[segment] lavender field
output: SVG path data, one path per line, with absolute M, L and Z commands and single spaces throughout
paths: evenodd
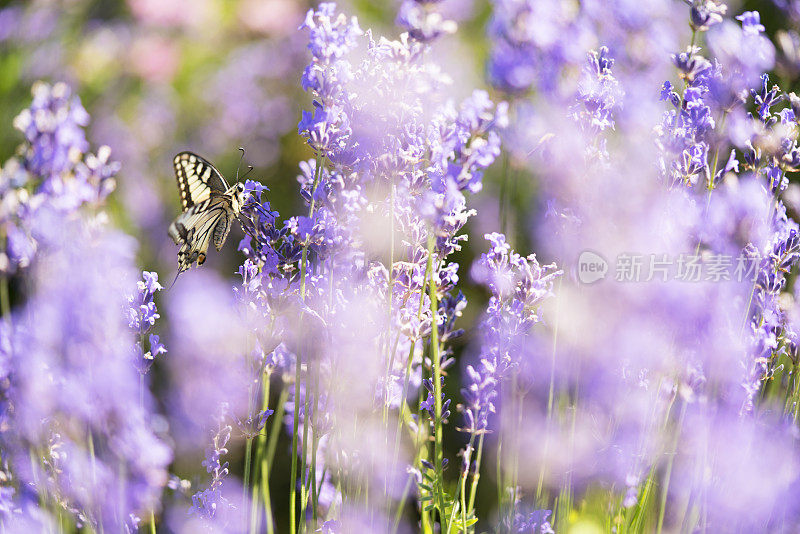
M 800 0 L 345 0 L 338 4 L 287 0 L 0 0 L 0 533 L 428 533 L 457 534 L 800 533 L 800 225 Z

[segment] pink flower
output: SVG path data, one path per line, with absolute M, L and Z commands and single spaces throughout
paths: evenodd
M 302 14 L 299 8 L 299 3 L 292 0 L 244 0 L 239 4 L 238 15 L 239 22 L 251 32 L 273 35 L 288 35 L 296 30 L 302 19 Z
M 135 40 L 130 51 L 130 63 L 132 71 L 146 80 L 153 82 L 167 82 L 171 80 L 177 69 L 180 60 L 178 48 L 173 41 L 157 35 L 146 35 Z

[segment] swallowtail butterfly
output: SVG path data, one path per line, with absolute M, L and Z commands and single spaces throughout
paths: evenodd
M 212 241 L 217 251 L 221 249 L 229 233 L 233 219 L 238 217 L 244 201 L 244 185 L 239 182 L 230 187 L 220 172 L 209 161 L 189 151 L 177 154 L 174 159 L 174 165 L 183 211 L 169 227 L 169 235 L 180 248 L 178 252 L 178 274 L 190 268 L 195 261 L 199 266 L 204 263 L 209 245 Z

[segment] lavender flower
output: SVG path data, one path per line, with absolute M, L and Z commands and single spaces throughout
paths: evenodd
M 457 26 L 454 21 L 448 20 L 436 9 L 441 0 L 404 0 L 399 9 L 396 22 L 398 26 L 407 30 L 412 38 L 424 42 L 432 41 L 442 35 L 455 33 Z
M 423 384 L 428 392 L 427 399 L 420 404 L 420 408 L 426 410 L 429 414 L 430 418 L 433 420 L 436 416 L 434 408 L 435 404 L 435 401 L 433 396 L 434 390 L 433 384 L 431 379 L 423 379 Z M 442 406 L 441 419 L 445 420 L 449 417 L 450 413 L 448 408 L 452 400 L 445 398 L 445 394 L 441 392 Z M 444 377 L 441 377 L 441 385 L 444 386 Z
M 37 291 L 14 319 L 14 331 L 10 341 L 11 384 L 10 401 L 14 407 L 13 426 L 16 436 L 4 435 L 21 481 L 32 483 L 44 494 L 58 495 L 68 511 L 92 525 L 119 526 L 130 513 L 142 513 L 153 506 L 166 480 L 166 469 L 171 457 L 170 449 L 153 433 L 148 424 L 149 395 L 139 389 L 136 373 L 128 360 L 133 341 L 122 316 L 126 280 L 131 280 L 133 272 L 126 237 L 103 230 L 90 230 L 77 221 L 52 219 L 49 234 L 47 259 L 36 270 Z M 43 465 L 31 463 L 25 450 L 29 447 L 50 451 Z M 53 270 L 73 272 L 70 284 L 62 285 Z M 107 493 L 109 485 L 119 488 L 121 492 Z M 75 309 L 81 309 L 80 321 L 76 322 Z
M 618 82 L 612 74 L 611 70 L 615 61 L 610 57 L 608 48 L 602 46 L 599 51 L 591 51 L 588 56 L 587 63 L 584 67 L 584 74 L 578 89 L 577 103 L 573 110 L 573 117 L 590 138 L 599 139 L 599 134 L 607 129 L 614 129 L 613 113 L 623 95 Z M 588 150 L 586 156 L 589 159 L 599 158 L 607 160 L 608 154 L 605 149 L 605 143 L 602 139 L 595 150 Z
M 557 2 L 543 2 L 507 0 L 493 1 L 493 13 L 488 32 L 494 44 L 489 62 L 488 75 L 490 82 L 498 88 L 511 93 L 521 93 L 538 86 L 546 90 L 553 90 L 561 62 L 572 53 L 558 38 L 560 31 L 579 37 L 580 26 L 575 23 L 575 17 L 565 4 Z
M 39 238 L 35 224 L 37 212 L 44 208 L 57 210 L 63 213 L 74 211 L 84 204 L 101 202 L 114 188 L 114 176 L 119 169 L 119 163 L 109 161 L 110 149 L 104 146 L 99 149 L 96 156 L 88 153 L 89 145 L 83 130 L 89 118 L 80 101 L 63 82 L 52 86 L 39 82 L 33 85 L 33 103 L 14 119 L 14 127 L 25 135 L 25 142 L 18 150 L 19 157 L 6 162 L 0 175 L 0 188 L 1 202 L 0 219 L 6 238 L 1 257 L 0 266 L 5 274 L 29 266 L 37 250 Z
M 191 513 L 195 513 L 208 520 L 212 520 L 216 517 L 219 507 L 230 505 L 222 496 L 221 488 L 225 479 L 229 473 L 229 465 L 227 461 L 222 462 L 222 457 L 228 454 L 227 444 L 231 436 L 232 427 L 225 424 L 226 409 L 223 405 L 218 420 L 218 428 L 212 439 L 212 446 L 206 450 L 206 458 L 202 464 L 212 476 L 209 486 L 205 489 L 196 493 L 192 497 L 192 504 Z
M 335 15 L 335 3 L 321 3 L 317 12 L 310 9 L 301 28 L 309 29 L 309 49 L 312 53 L 313 60 L 306 68 L 303 75 L 303 88 L 307 90 L 311 89 L 318 95 L 319 101 L 314 103 L 314 113 L 304 112 L 298 127 L 299 133 L 306 135 L 309 143 L 317 152 L 335 152 L 342 144 L 349 134 L 349 125 L 348 118 L 336 104 L 343 91 L 343 87 L 350 79 L 350 73 L 346 62 L 340 58 L 356 46 L 356 40 L 362 33 L 355 18 L 348 20 L 343 14 Z
M 143 271 L 142 275 L 143 280 L 137 282 L 137 294 L 128 297 L 130 307 L 128 311 L 129 319 L 129 326 L 138 337 L 136 347 L 135 362 L 138 370 L 143 374 L 148 371 L 156 356 L 167 352 L 158 335 L 150 334 L 148 339 L 151 349 L 145 353 L 143 345 L 145 337 L 151 330 L 159 316 L 153 298 L 156 291 L 160 291 L 163 287 L 158 282 L 158 274 L 153 272 Z
M 757 84 L 761 74 L 772 69 L 775 61 L 775 52 L 774 45 L 762 33 L 764 28 L 759 22 L 759 16 L 757 12 L 748 12 L 736 18 L 741 21 L 741 28 L 729 21 L 725 21 L 711 29 L 708 34 L 709 49 L 719 62 L 731 86 L 732 93 L 737 93 L 751 88 Z
M 472 365 L 467 365 L 466 370 L 468 386 L 461 391 L 466 403 L 465 413 L 466 427 L 471 433 L 476 433 L 487 428 L 490 414 L 494 413 L 496 409 L 493 401 L 497 396 L 497 371 L 492 361 L 484 358 L 480 360 L 477 371 Z
M 722 22 L 723 18 L 727 11 L 727 6 L 718 0 L 684 0 L 687 4 L 691 6 L 690 15 L 690 19 L 692 27 L 695 31 L 706 32 L 710 27 Z
M 136 524 L 138 514 L 154 509 L 164 483 L 172 452 L 149 427 L 151 396 L 140 389 L 128 358 L 134 344 L 124 319 L 124 287 L 133 277 L 131 238 L 109 228 L 104 214 L 85 215 L 78 209 L 87 203 L 96 206 L 113 188 L 113 177 L 120 165 L 109 162 L 109 149 L 103 146 L 96 155 L 87 153 L 89 145 L 82 130 L 90 118 L 64 83 L 51 86 L 37 82 L 31 107 L 15 118 L 15 127 L 26 135 L 17 158 L 6 163 L 3 172 L 3 225 L 6 237 L 4 273 L 23 271 L 31 290 L 27 300 L 4 323 L 5 396 L 7 421 L 2 437 L 5 458 L 27 492 L 21 496 L 23 513 L 10 523 L 42 521 L 27 510 L 28 492 L 38 493 L 42 501 L 53 501 L 78 523 L 95 528 L 128 528 Z M 142 306 L 131 320 L 143 333 L 155 317 L 143 299 Z M 154 277 L 141 284 L 149 288 L 150 299 L 158 283 Z M 29 452 L 36 450 L 40 460 L 32 461 Z M 70 273 L 68 284 L 61 283 L 64 273 Z M 111 495 L 106 489 L 119 488 Z
M 556 534 L 548 520 L 553 511 L 550 510 L 536 510 L 529 513 L 517 513 L 514 519 L 514 523 L 511 530 L 516 534 L 530 533 L 537 534 Z
M 22 132 L 30 146 L 25 166 L 29 172 L 45 178 L 45 188 L 55 191 L 60 186 L 50 183 L 54 180 L 58 180 L 61 174 L 71 169 L 76 161 L 71 161 L 70 152 L 85 153 L 89 147 L 82 128 L 88 124 L 89 117 L 78 98 L 73 96 L 68 86 L 62 83 L 51 87 L 40 82 L 32 88 L 33 100 L 30 108 L 25 110 L 14 119 L 14 127 Z
M 551 295 L 553 281 L 562 274 L 551 265 L 541 267 L 534 256 L 523 258 L 511 249 L 502 234 L 495 233 L 484 236 L 491 244 L 490 252 L 484 253 L 473 266 L 472 275 L 475 280 L 487 286 L 492 294 L 482 326 L 483 332 L 479 365 L 467 367 L 467 386 L 462 392 L 466 400 L 465 411 L 468 430 L 474 434 L 487 428 L 489 415 L 495 411 L 494 399 L 498 396 L 498 383 L 508 377 L 508 373 L 522 364 L 523 347 L 531 332 L 532 327 L 540 320 L 537 309 L 543 300 Z
M 683 10 L 664 2 L 492 0 L 486 78 L 507 104 L 467 85 L 456 60 L 460 47 L 432 48 L 441 36 L 474 24 L 433 0 L 397 1 L 396 37 L 382 37 L 326 2 L 310 10 L 294 37 L 281 41 L 227 41 L 227 22 L 209 34 L 200 4 L 166 3 L 142 19 L 150 0 L 131 1 L 147 29 L 95 20 L 70 75 L 100 95 L 90 101 L 110 117 L 100 129 L 122 145 L 134 221 L 161 233 L 158 191 L 147 166 L 179 131 L 220 147 L 246 132 L 264 146 L 255 159 L 265 165 L 297 155 L 283 131 L 295 90 L 309 98 L 297 128 L 306 151 L 296 173 L 298 211 L 272 210 L 283 198 L 252 180 L 239 216 L 245 234 L 236 282 L 203 270 L 163 294 L 156 275 L 133 266 L 134 241 L 113 230 L 100 204 L 114 187 L 118 169 L 106 147 L 89 154 L 86 110 L 66 85 L 35 85 L 33 104 L 14 121 L 23 143 L 0 172 L 0 299 L 4 315 L 0 327 L 0 517 L 6 530 L 55 530 L 53 516 L 80 529 L 133 531 L 151 526 L 179 531 L 258 531 L 283 514 L 285 479 L 263 477 L 290 454 L 293 529 L 324 532 L 498 529 L 546 534 L 565 525 L 610 525 L 618 530 L 784 531 L 799 521 L 800 509 L 790 497 L 800 485 L 796 424 L 800 416 L 798 368 L 800 228 L 793 219 L 800 208 L 798 124 L 800 99 L 785 91 L 799 70 L 796 27 L 778 32 L 779 58 L 758 12 L 734 13 L 718 0 L 685 0 Z M 37 69 L 59 47 L 53 10 L 13 7 L 0 10 L 0 42 Z M 135 83 L 106 86 L 108 51 L 152 41 L 159 23 L 175 30 L 152 66 L 131 52 Z M 216 422 L 204 463 L 209 481 L 199 488 L 173 477 L 163 495 L 172 442 L 181 456 L 195 454 L 198 440 L 208 440 L 208 416 L 222 405 L 228 409 Z M 157 416 L 142 376 L 167 346 L 170 350 L 158 391 L 167 419 Z M 500 506 L 474 496 L 497 460 Z M 304 38 L 310 54 L 298 88 L 285 81 Z M 270 2 L 270 21 L 292 21 L 297 9 L 280 0 Z M 197 31 L 211 35 L 215 53 L 179 45 Z M 501 179 L 514 200 L 496 214 L 491 192 Z M 473 234 L 485 234 L 487 248 L 465 276 L 463 259 L 476 252 Z M 461 414 L 457 444 L 445 429 L 455 401 Z M 441 474 L 461 446 L 461 466 L 455 484 Z M 775 0 L 791 24 L 800 21 L 797 1 Z M 215 125 L 183 112 L 187 104 L 204 103 Z M 266 401 L 280 395 L 282 419 L 271 426 Z M 468 307 L 476 285 L 488 295 L 484 311 Z M 206 56 L 223 57 L 217 70 L 191 68 Z M 244 489 L 236 481 L 240 445 L 246 452 Z M 282 447 L 272 431 L 291 431 L 293 447 Z M 262 12 L 245 0 L 238 15 Z M 537 256 L 514 252 L 535 242 Z M 496 218 L 515 223 L 496 234 Z M 420 523 L 403 526 L 410 507 Z M 124 126 L 128 115 L 142 118 L 134 129 Z

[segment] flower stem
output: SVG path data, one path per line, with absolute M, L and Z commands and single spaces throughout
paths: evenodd
M 503 461 L 503 438 L 504 432 L 502 431 L 502 427 L 507 426 L 501 421 L 501 430 L 496 450 L 496 460 L 495 465 L 496 473 L 496 477 L 497 509 L 499 517 L 502 517 L 504 500 L 503 498 L 504 492 L 504 485 L 502 465 Z
M 389 213 L 390 225 L 390 259 L 388 269 L 387 296 L 387 317 L 385 337 L 386 349 L 386 366 L 384 376 L 382 399 L 382 422 L 385 426 L 384 433 L 384 445 L 388 450 L 389 430 L 389 420 L 390 388 L 389 384 L 397 350 L 397 344 L 392 342 L 392 317 L 394 285 L 393 275 L 395 252 L 395 189 L 393 179 L 390 185 L 390 209 Z M 385 476 L 384 481 L 384 492 L 386 496 L 386 510 L 390 509 L 391 501 L 391 495 L 388 490 L 389 480 Z M 394 472 L 396 461 L 395 455 L 398 448 L 394 448 L 392 458 L 392 468 L 390 475 Z M 405 401 L 405 396 L 400 401 L 402 411 Z
M 509 193 L 508 189 L 510 184 L 509 171 L 509 157 L 508 152 L 504 151 L 502 159 L 502 179 L 500 197 L 500 206 L 501 232 L 508 237 L 508 213 L 510 205 Z
M 297 480 L 298 454 L 299 404 L 298 397 L 301 381 L 302 353 L 297 355 L 295 369 L 295 392 L 292 443 L 292 457 L 289 506 L 290 518 L 290 534 L 294 534 L 298 531 L 296 506 L 297 504 Z M 305 302 L 308 247 L 308 241 L 302 247 L 300 270 L 300 286 L 301 300 Z M 322 161 L 322 153 L 317 151 L 314 183 L 311 192 L 311 197 L 309 213 L 309 218 L 313 217 L 315 206 L 315 198 L 314 194 L 321 177 Z M 304 473 L 301 482 L 301 496 L 305 493 L 305 477 Z M 305 450 L 301 454 L 302 469 L 305 470 Z M 300 323 L 302 324 L 305 312 L 301 312 Z
M 391 532 L 391 534 L 396 534 L 402 515 L 411 485 L 414 476 L 408 475 L 406 483 L 402 495 L 401 501 L 395 513 L 393 525 Z
M 482 433 L 479 438 L 476 456 L 475 469 L 472 478 L 468 508 L 468 515 L 472 513 L 474 509 L 474 505 L 476 497 L 477 489 L 480 477 L 480 469 L 481 463 L 485 433 Z
M 664 479 L 661 491 L 661 497 L 657 527 L 657 534 L 661 534 L 666 507 L 669 488 L 674 459 L 677 453 L 678 445 L 682 427 L 683 420 L 686 410 L 686 403 L 682 403 L 681 412 L 678 420 L 676 429 L 674 431 L 674 438 L 671 451 L 668 458 Z
M 383 400 L 383 416 L 382 421 L 386 424 L 388 429 L 389 381 L 391 372 L 394 362 L 396 349 L 391 342 L 393 293 L 393 272 L 395 252 L 395 230 L 394 226 L 395 198 L 395 188 L 393 182 L 390 186 L 390 211 L 389 215 L 390 221 L 390 260 L 388 270 L 387 299 L 386 349 L 387 353 L 386 358 L 387 364 L 384 377 L 384 385 L 386 396 Z M 386 434 L 388 439 L 388 431 Z
M 261 478 L 262 498 L 265 505 L 267 534 L 273 534 L 274 530 L 274 520 L 272 512 L 269 488 L 269 483 L 270 469 L 272 465 L 277 445 L 277 440 L 280 433 L 280 426 L 283 420 L 285 412 L 285 404 L 288 398 L 288 388 L 284 387 L 280 394 L 269 437 L 266 448 L 266 453 L 261 460 Z
M 312 513 L 315 529 L 318 515 L 318 497 L 316 473 L 317 463 L 317 452 L 320 438 L 317 425 L 312 425 L 312 440 L 310 482 L 311 486 Z M 314 406 L 312 410 L 312 418 L 317 418 L 319 411 L 319 380 L 320 370 L 319 362 L 315 362 L 312 374 L 312 390 L 314 402 Z
M 471 459 L 471 454 L 473 449 L 475 434 L 471 432 L 469 444 L 464 452 L 464 457 L 463 468 L 461 473 L 454 500 L 460 502 L 460 509 L 462 532 L 466 532 L 466 519 L 465 504 L 466 480 L 470 469 Z M 451 532 L 452 526 L 456 513 L 456 507 L 454 503 L 451 513 L 447 528 L 445 532 Z
M 740 338 L 744 337 L 744 331 L 750 317 L 750 312 L 758 281 L 758 277 L 754 277 L 752 285 L 749 294 L 749 296 L 741 326 L 740 333 Z M 777 201 L 779 188 L 776 188 L 776 190 L 770 198 L 770 203 L 768 207 L 768 212 L 765 220 L 767 224 L 771 226 Z M 760 171 L 760 167 L 753 172 L 757 175 Z
M 246 498 L 250 481 L 250 472 L 252 453 L 252 437 L 248 436 L 246 439 L 246 445 L 244 463 L 244 477 L 243 484 L 244 488 L 243 490 Z M 247 499 L 246 499 L 242 502 L 247 502 Z
M 300 475 L 302 480 L 301 485 L 300 519 L 300 526 L 299 531 L 304 532 L 305 523 L 304 516 L 307 508 L 309 493 L 308 483 L 315 483 L 309 479 L 307 460 L 309 430 L 312 425 L 311 417 L 309 416 L 310 410 L 310 397 L 313 393 L 308 386 L 309 378 L 308 367 L 310 363 L 308 361 L 305 379 L 306 385 L 305 390 L 303 419 L 304 417 L 303 432 L 301 447 L 301 457 L 302 467 Z
M 417 340 L 413 339 L 410 345 L 406 365 L 406 373 L 405 375 L 399 410 L 392 457 L 393 461 L 392 473 L 396 464 L 399 446 L 399 441 L 407 404 L 406 399 L 408 392 L 410 381 L 410 377 L 412 370 L 413 358 L 415 345 Z M 420 296 L 417 313 L 417 322 L 418 324 L 422 316 L 424 299 L 424 295 L 430 274 L 431 263 L 426 262 L 426 268 L 423 275 L 422 284 L 420 288 Z M 400 505 L 401 510 L 404 505 L 405 499 L 404 498 Z
M 434 422 L 434 467 L 438 483 L 435 487 L 440 508 L 440 523 L 444 523 L 444 507 L 442 464 L 443 455 L 442 446 L 442 405 L 441 364 L 439 350 L 438 327 L 438 309 L 437 290 L 432 270 L 432 266 L 435 238 L 431 229 L 428 236 L 428 256 L 426 269 L 431 273 L 428 285 L 432 320 L 431 329 L 431 358 L 433 370 L 433 393 L 435 405 Z
M 513 446 L 511 453 L 511 471 L 510 475 L 511 481 L 511 500 L 509 508 L 509 525 L 513 525 L 514 518 L 516 514 L 516 509 L 518 498 L 518 482 L 520 435 L 520 431 L 522 423 L 522 415 L 523 395 L 518 383 L 519 379 L 517 372 L 515 371 L 512 377 L 512 389 L 511 393 L 513 397 L 511 405 L 517 420 L 513 430 L 513 436 L 512 440 Z
M 9 282 L 7 276 L 2 276 L 0 279 L 0 313 L 4 319 L 8 322 L 10 322 L 10 312 L 11 308 L 10 304 L 9 287 Z
M 555 374 L 560 315 L 561 293 L 561 288 L 563 277 L 558 277 L 558 286 L 556 290 L 556 297 L 554 327 L 553 342 L 551 354 L 551 365 L 547 407 L 545 439 L 543 457 L 547 459 L 551 431 L 555 389 Z M 546 475 L 546 463 L 543 461 L 540 469 L 536 492 L 536 501 L 538 505 L 541 500 L 545 475 Z
M 258 492 L 256 488 L 261 486 L 263 480 L 260 476 L 264 467 L 262 460 L 264 456 L 266 444 L 266 437 L 263 431 L 259 433 L 257 440 L 254 465 L 253 470 L 253 490 L 251 498 L 250 532 L 253 533 L 259 531 L 261 515 L 259 513 Z M 270 388 L 270 381 L 271 371 L 265 367 L 261 374 L 262 403 L 261 407 L 261 411 L 265 411 L 268 407 Z

